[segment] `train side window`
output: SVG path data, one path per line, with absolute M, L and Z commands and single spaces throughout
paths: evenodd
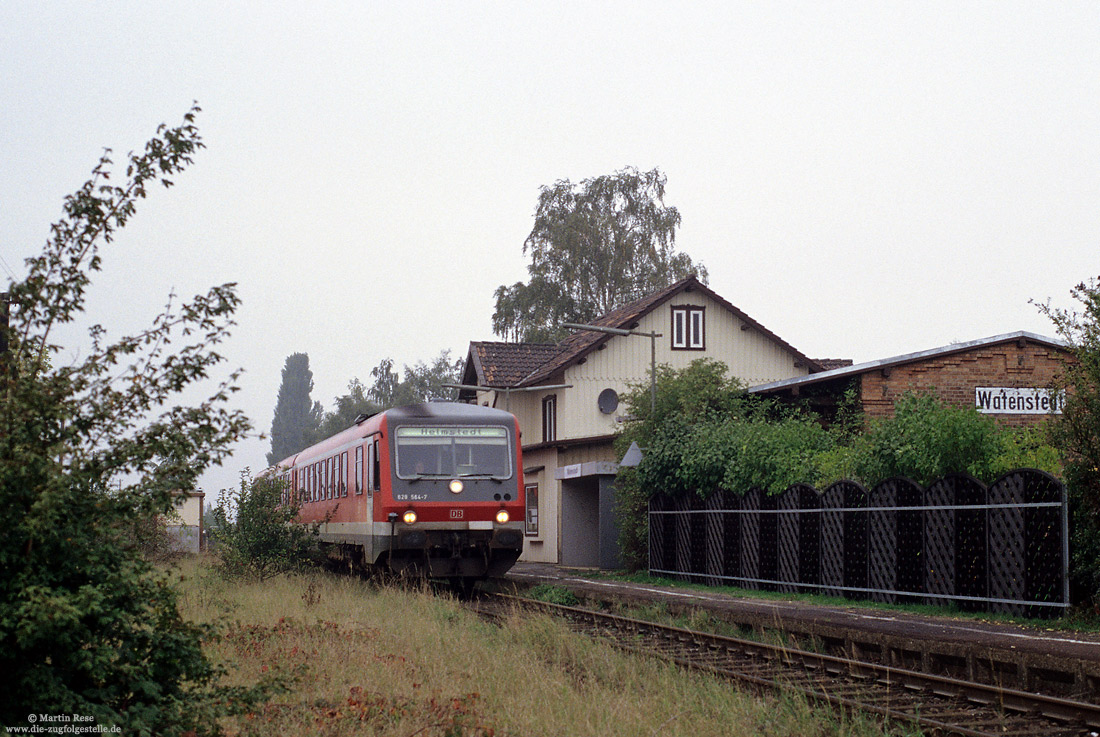
M 336 498 L 342 496 L 342 490 L 341 455 L 337 454 L 333 459 L 333 497 Z
M 334 497 L 333 490 L 333 458 L 326 459 L 325 466 L 326 494 L 326 499 L 331 499 Z
M 362 477 L 363 471 L 363 447 L 358 445 L 355 449 L 355 460 L 354 481 L 355 493 L 361 496 L 363 489 Z
M 374 460 L 376 452 L 376 445 L 371 441 L 367 446 L 367 457 L 366 462 L 367 464 L 365 482 L 366 488 L 368 495 L 373 494 L 374 488 L 374 479 L 375 475 L 374 468 Z
M 348 493 L 347 472 L 348 474 L 348 452 L 344 451 L 341 456 L 341 468 L 339 476 L 339 480 L 341 492 L 341 496 L 346 497 Z
M 378 440 L 375 440 L 373 444 L 374 449 L 372 457 L 372 466 L 373 488 L 375 491 L 379 491 L 381 487 L 381 477 L 380 450 Z

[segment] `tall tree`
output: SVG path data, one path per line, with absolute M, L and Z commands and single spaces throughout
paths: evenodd
M 282 378 L 271 428 L 271 451 L 266 455 L 269 467 L 308 446 L 313 442 L 323 414 L 321 403 L 311 400 L 311 392 L 314 386 L 312 373 L 309 367 L 309 358 L 307 353 L 294 353 L 287 357 L 282 372 Z
M 352 425 L 356 417 L 362 414 L 371 414 L 392 407 L 422 402 L 453 399 L 456 391 L 442 386 L 447 383 L 456 383 L 461 379 L 462 360 L 451 361 L 449 350 L 444 350 L 429 364 L 419 360 L 415 366 L 405 366 L 403 379 L 394 368 L 394 361 L 389 358 L 383 359 L 371 372 L 373 383 L 368 387 L 357 378 L 349 382 L 347 394 L 335 398 L 333 410 L 325 413 L 315 437 L 319 439 L 330 436 Z
M 587 322 L 615 308 L 695 273 L 705 283 L 708 275 L 703 264 L 693 262 L 687 254 L 675 251 L 675 231 L 682 219 L 677 209 L 664 203 L 666 178 L 657 168 L 645 173 L 629 166 L 613 174 L 587 179 L 577 185 L 566 179 L 541 189 L 533 227 L 524 244 L 524 253 L 530 257 L 528 282 L 501 286 L 495 291 L 494 332 L 507 339 L 533 341 L 558 339 L 562 335 L 561 322 Z
M 331 436 L 351 426 L 360 415 L 377 413 L 382 407 L 368 396 L 368 389 L 357 377 L 348 384 L 348 393 L 335 398 L 333 411 L 324 413 L 324 417 L 316 434 L 318 440 Z
M 245 416 L 226 407 L 239 375 L 236 371 L 199 404 L 176 404 L 182 391 L 205 380 L 222 359 L 217 347 L 227 336 L 238 301 L 233 284 L 221 285 L 180 304 L 174 298 L 147 330 L 111 339 L 105 326 L 93 325 L 84 360 L 54 368 L 61 347 L 51 342 L 57 326 L 75 322 L 84 311 L 92 274 L 100 269 L 100 250 L 134 213 L 138 202 L 158 183 L 168 187 L 202 145 L 195 123 L 196 106 L 177 128 L 160 127 L 143 152 L 129 155 L 124 177 L 112 185 L 110 151 L 102 156 L 89 182 L 65 200 L 63 217 L 55 224 L 41 254 L 26 260 L 27 276 L 10 287 L 12 310 L 8 354 L 0 360 L 0 503 L 6 514 L 0 543 L 0 722 L 7 725 L 26 724 L 27 714 L 82 714 L 137 735 L 219 731 L 216 717 L 228 694 L 215 692 L 218 673 L 201 651 L 205 629 L 181 619 L 174 588 L 139 554 L 131 534 L 141 523 L 173 511 L 175 490 L 192 488 L 201 472 L 226 457 L 231 445 L 251 427 Z

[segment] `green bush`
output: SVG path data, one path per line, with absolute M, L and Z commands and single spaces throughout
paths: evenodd
M 253 479 L 247 469 L 242 474 L 239 487 L 234 490 L 223 490 L 213 511 L 214 524 L 211 534 L 221 561 L 221 571 L 232 576 L 244 576 L 261 581 L 283 573 L 300 570 L 319 561 L 318 525 L 304 525 L 295 523 L 300 506 L 291 494 L 285 494 L 288 485 L 282 480 L 268 475 Z
M 906 476 L 924 485 L 951 472 L 965 472 L 988 481 L 993 476 L 994 462 L 1001 452 L 1001 429 L 994 420 L 971 409 L 946 405 L 932 394 L 909 392 L 897 400 L 893 417 L 873 420 L 868 431 L 854 443 L 858 454 L 856 476 L 868 487 L 893 476 Z
M 1051 425 L 1052 442 L 1063 453 L 1071 516 L 1071 577 L 1075 601 L 1087 600 L 1100 609 L 1100 278 L 1077 284 L 1070 294 L 1080 303 L 1080 311 L 1055 309 L 1047 305 L 1040 308 L 1053 322 L 1059 335 L 1066 341 L 1073 359 L 1065 364 L 1059 387 L 1067 391 L 1067 400 L 1062 414 Z
M 632 441 L 644 448 L 644 461 L 635 469 L 622 469 L 616 481 L 621 556 L 625 566 L 634 570 L 646 564 L 648 542 L 647 511 L 649 498 L 658 491 L 675 496 L 692 493 L 705 497 L 719 490 L 743 494 L 756 487 L 775 494 L 796 483 L 808 483 L 820 489 L 840 479 L 853 479 L 869 487 L 893 476 L 905 476 L 925 485 L 951 472 L 966 472 L 987 482 L 1016 467 L 1033 467 L 1059 475 L 1061 454 L 1049 444 L 1044 428 L 1007 429 L 971 408 L 950 407 L 929 393 L 906 393 L 895 404 L 894 416 L 873 421 L 864 433 L 858 431 L 859 416 L 851 409 L 854 400 L 849 392 L 842 418 L 827 430 L 813 414 L 746 395 L 739 383 L 726 377 L 725 365 L 705 358 L 678 372 L 663 367 L 659 370 L 656 412 L 650 410 L 648 387 L 639 387 L 626 398 L 632 415 L 638 418 L 617 440 L 620 456 Z

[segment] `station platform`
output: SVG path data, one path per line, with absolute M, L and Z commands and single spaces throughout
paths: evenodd
M 640 604 L 662 602 L 673 613 L 705 608 L 713 617 L 746 629 L 781 631 L 851 657 L 871 658 L 895 666 L 995 683 L 1013 688 L 1038 691 L 1100 703 L 1100 635 L 1036 626 L 1024 626 L 961 616 L 916 614 L 883 605 L 830 606 L 796 600 L 736 596 L 696 586 L 664 586 L 634 583 L 598 575 L 599 571 L 568 568 L 551 564 L 520 562 L 511 569 L 505 578 L 525 587 L 546 583 L 567 588 L 583 599 Z

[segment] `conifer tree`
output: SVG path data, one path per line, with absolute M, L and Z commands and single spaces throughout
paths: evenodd
M 315 439 L 323 413 L 321 404 L 312 400 L 313 376 L 309 366 L 309 358 L 307 353 L 294 353 L 287 357 L 282 372 L 282 378 L 271 428 L 271 449 L 267 456 L 268 465 L 272 465 L 309 446 Z

